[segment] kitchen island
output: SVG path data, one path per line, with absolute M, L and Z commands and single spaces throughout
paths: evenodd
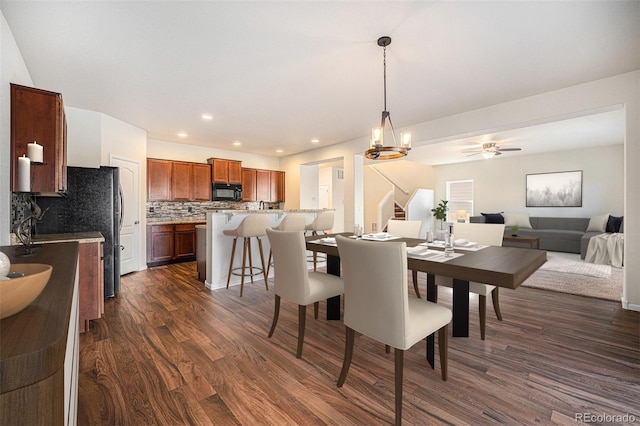
M 324 211 L 323 209 L 274 210 L 211 210 L 206 213 L 206 273 L 205 286 L 209 289 L 217 289 L 226 287 L 233 238 L 223 234 L 224 230 L 236 228 L 247 215 L 254 214 L 268 214 L 272 228 L 277 226 L 285 215 L 292 213 L 304 213 L 307 217 L 307 224 L 311 223 L 318 213 Z M 258 244 L 251 244 L 251 253 L 254 267 L 260 265 L 260 256 Z M 265 262 L 267 263 L 270 246 L 267 235 L 261 237 Z M 240 266 L 242 261 L 242 250 L 236 249 L 234 261 L 234 267 Z M 242 277 L 232 274 L 229 286 L 239 285 Z M 273 276 L 274 269 L 271 267 L 269 277 Z M 264 279 L 261 275 L 258 279 Z

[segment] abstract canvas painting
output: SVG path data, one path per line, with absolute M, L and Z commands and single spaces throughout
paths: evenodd
M 582 207 L 582 170 L 579 171 L 574 171 L 534 174 L 530 174 L 526 175 L 526 207 Z

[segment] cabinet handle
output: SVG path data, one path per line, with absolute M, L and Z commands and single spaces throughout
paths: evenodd
M 135 225 L 136 223 L 136 225 L 140 223 L 137 219 L 134 223 Z

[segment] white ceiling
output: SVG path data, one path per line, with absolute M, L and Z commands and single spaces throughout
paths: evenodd
M 379 123 L 382 106 L 382 49 L 375 43 L 379 36 L 390 35 L 394 41 L 387 49 L 387 105 L 397 128 L 640 69 L 640 1 L 585 1 L 551 2 L 527 1 L 488 2 L 280 1 L 252 2 L 228 1 L 0 1 L 0 5 L 37 87 L 62 92 L 66 105 L 101 112 L 146 130 L 149 138 L 273 156 L 283 156 L 368 135 L 369 129 Z M 609 131 L 623 119 L 619 111 L 607 112 L 565 123 L 514 130 L 435 146 L 444 150 L 462 150 L 489 137 L 508 147 L 519 146 L 524 151 L 500 156 L 527 154 L 548 144 L 565 147 L 591 140 L 597 144 L 612 143 Z M 211 121 L 201 119 L 202 112 L 214 115 Z M 177 137 L 179 131 L 188 132 L 188 138 Z

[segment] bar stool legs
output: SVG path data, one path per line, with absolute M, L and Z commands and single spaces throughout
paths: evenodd
M 233 263 L 236 247 L 238 237 L 235 237 L 233 241 L 226 288 L 229 289 L 230 279 L 232 274 L 241 276 L 240 297 L 242 297 L 245 277 L 248 268 L 251 282 L 253 285 L 254 279 L 254 275 L 258 275 L 262 274 L 264 278 L 266 291 L 268 288 L 268 281 L 266 273 L 267 270 L 265 266 L 262 243 L 260 237 L 255 237 L 258 241 L 262 269 L 255 267 L 253 267 L 251 245 L 251 237 L 243 237 L 243 247 L 242 266 L 239 268 L 235 268 L 235 270 L 241 269 L 241 273 L 234 272 Z M 247 252 L 248 254 L 249 266 L 246 265 L 247 257 Z M 254 272 L 255 268 L 259 270 L 259 272 Z

